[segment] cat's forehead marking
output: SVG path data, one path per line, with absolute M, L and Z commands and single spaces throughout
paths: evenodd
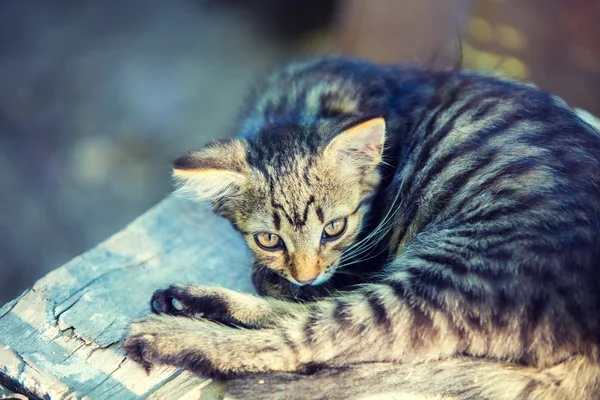
M 315 211 L 318 218 L 321 223 L 324 223 L 325 220 L 324 219 L 323 209 L 319 206 L 317 207 L 316 207 Z
M 305 226 L 309 218 L 309 212 L 313 209 L 317 216 L 319 215 L 318 208 L 322 215 L 322 210 L 320 206 L 315 206 L 316 199 L 314 195 L 310 194 L 306 198 L 306 192 L 298 191 L 285 190 L 285 188 L 280 188 L 271 191 L 270 195 L 271 199 L 270 203 L 273 210 L 273 224 L 278 231 L 281 227 L 281 217 L 285 218 L 290 225 L 296 228 L 301 228 Z M 277 186 L 275 184 L 273 188 Z
M 316 165 L 310 157 L 299 157 L 284 163 L 287 165 L 271 165 L 266 168 L 264 177 L 267 182 L 268 198 L 266 204 L 271 206 L 272 225 L 279 231 L 284 220 L 292 227 L 298 229 L 306 226 L 313 212 L 320 221 L 324 220 L 323 210 L 318 190 L 315 186 L 318 180 L 313 178 L 311 169 Z
M 272 213 L 273 219 L 273 223 L 275 227 L 276 230 L 280 230 L 281 228 L 281 219 L 277 211 L 273 211 L 273 215 Z

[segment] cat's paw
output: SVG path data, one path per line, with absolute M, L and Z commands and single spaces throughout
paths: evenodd
M 164 289 L 156 290 L 151 297 L 150 304 L 151 311 L 156 314 L 165 314 L 177 316 L 185 316 L 190 317 L 195 316 L 190 314 L 190 310 L 184 310 L 184 306 L 179 299 L 184 296 L 185 290 L 185 286 L 173 285 Z
M 169 365 L 190 370 L 202 375 L 219 378 L 225 378 L 237 375 L 256 372 L 281 371 L 291 372 L 298 369 L 295 352 L 288 344 L 284 336 L 278 331 L 270 329 L 260 330 L 235 329 L 204 320 L 163 315 L 150 315 L 131 324 L 122 342 L 122 347 L 129 357 L 140 364 L 148 371 L 155 365 Z
M 225 289 L 195 285 L 171 285 L 169 287 L 155 291 L 150 302 L 151 310 L 157 314 L 165 314 L 179 316 L 202 318 L 220 321 L 228 318 L 226 293 L 219 293 Z
M 122 340 L 122 347 L 128 357 L 138 363 L 149 373 L 153 365 L 171 365 L 192 370 L 203 375 L 217 377 L 221 375 L 212 365 L 209 352 L 204 353 L 196 332 L 202 331 L 202 327 L 212 323 L 195 320 L 190 322 L 198 325 L 191 327 L 181 323 L 186 319 L 167 316 L 151 315 L 145 318 L 132 322 L 126 334 Z M 210 329 L 207 329 L 208 337 L 203 341 L 206 346 L 210 342 Z
M 153 320 L 153 316 L 148 318 L 136 321 L 131 324 L 128 331 L 122 339 L 122 348 L 129 358 L 138 363 L 149 373 L 154 364 L 160 364 L 158 337 L 161 333 L 159 327 L 160 321 Z
M 163 314 L 211 320 L 232 327 L 258 328 L 274 325 L 278 319 L 267 300 L 250 294 L 235 291 L 220 287 L 197 285 L 174 285 L 165 289 L 157 290 L 152 297 L 150 304 L 151 310 L 156 314 Z
M 156 314 L 163 314 L 196 318 L 201 318 L 219 322 L 228 325 L 238 325 L 244 323 L 234 318 L 231 312 L 231 308 L 236 306 L 229 297 L 226 289 L 205 286 L 193 285 L 172 285 L 165 289 L 157 290 L 153 295 L 150 302 L 151 310 Z

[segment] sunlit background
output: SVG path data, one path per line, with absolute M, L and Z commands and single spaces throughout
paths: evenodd
M 0 305 L 18 294 L 40 277 L 116 232 L 170 192 L 169 165 L 180 154 L 211 139 L 234 135 L 236 113 L 250 87 L 268 71 L 288 60 L 319 54 L 346 54 L 384 63 L 406 62 L 439 68 L 452 67 L 461 61 L 464 66 L 528 80 L 565 98 L 570 104 L 600 115 L 600 7 L 598 0 L 417 0 L 97 0 L 4 0 L 0 4 Z

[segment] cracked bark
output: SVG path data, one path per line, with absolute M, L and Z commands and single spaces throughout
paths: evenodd
M 208 209 L 168 198 L 119 233 L 100 245 L 49 274 L 20 296 L 0 309 L 0 383 L 31 398 L 69 399 L 80 398 L 94 399 L 177 398 L 188 395 L 197 398 L 207 392 L 213 399 L 216 391 L 223 390 L 211 380 L 169 368 L 155 368 L 149 376 L 141 367 L 124 357 L 119 341 L 131 320 L 149 312 L 148 301 L 154 290 L 178 280 L 221 285 L 241 290 L 252 291 L 249 275 L 249 257 L 241 240 L 227 222 L 211 214 Z M 211 246 L 215 234 L 225 239 L 230 248 Z M 221 265 L 236 266 L 223 271 Z

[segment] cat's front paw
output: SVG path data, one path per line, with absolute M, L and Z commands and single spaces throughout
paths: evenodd
M 208 349 L 213 345 L 210 340 L 219 335 L 209 328 L 219 329 L 217 325 L 209 322 L 166 316 L 151 315 L 145 318 L 132 322 L 125 336 L 122 340 L 122 347 L 128 357 L 140 364 L 149 373 L 153 365 L 170 365 L 191 370 L 202 375 L 214 377 L 219 377 L 223 376 L 213 365 L 210 358 L 215 356 Z M 205 337 L 201 336 L 202 328 L 207 328 Z M 204 346 L 207 350 L 203 351 Z
M 272 329 L 257 330 L 235 329 L 206 320 L 160 315 L 150 315 L 131 324 L 122 342 L 122 347 L 129 357 L 140 364 L 148 371 L 155 365 L 169 365 L 190 370 L 205 376 L 224 378 L 247 373 L 277 371 L 291 372 L 298 369 L 295 353 L 281 333 Z
M 262 298 L 220 287 L 197 285 L 174 285 L 155 292 L 150 302 L 151 310 L 156 314 L 163 314 L 210 320 L 232 327 L 258 328 L 275 325 L 279 318 L 273 311 L 268 301 Z
M 153 294 L 150 301 L 150 307 L 153 313 L 160 314 L 165 314 L 179 316 L 186 316 L 191 317 L 189 310 L 184 310 L 184 306 L 179 299 L 184 296 L 185 291 L 185 287 L 177 285 L 172 285 L 165 289 L 156 290 Z
M 157 329 L 158 321 L 152 321 L 151 317 L 149 318 L 136 321 L 131 324 L 128 331 L 122 341 L 122 347 L 126 354 L 133 360 L 143 366 L 148 374 L 154 364 L 160 364 L 159 348 L 159 344 L 161 333 L 159 329 Z
M 156 314 L 164 314 L 196 318 L 201 318 L 222 323 L 226 325 L 243 325 L 243 322 L 234 318 L 231 312 L 232 305 L 234 306 L 225 289 L 205 286 L 193 285 L 172 285 L 165 289 L 157 290 L 153 295 L 150 302 L 151 310 Z

